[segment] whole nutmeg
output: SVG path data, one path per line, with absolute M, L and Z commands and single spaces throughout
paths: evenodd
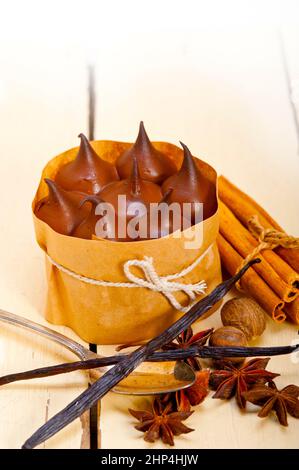
M 248 345 L 246 336 L 243 331 L 235 327 L 229 326 L 224 326 L 216 329 L 210 337 L 209 342 L 210 346 L 224 347 L 228 347 L 243 346 L 244 347 Z M 226 362 L 230 362 L 234 364 L 239 364 L 244 361 L 244 357 L 225 357 L 220 359 L 216 359 L 212 361 L 214 366 L 218 367 L 221 363 Z
M 228 326 L 233 326 L 243 331 L 249 341 L 253 338 L 259 336 L 264 332 L 266 325 L 265 312 L 256 301 L 248 297 L 241 297 L 239 298 L 234 298 L 226 302 L 221 309 L 221 317 L 223 325 Z

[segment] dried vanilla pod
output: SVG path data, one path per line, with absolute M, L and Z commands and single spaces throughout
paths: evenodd
M 161 183 L 169 176 L 175 173 L 177 170 L 176 166 L 170 158 L 165 154 L 157 150 L 152 143 L 151 143 L 145 130 L 143 122 L 141 120 L 138 135 L 136 142 L 118 158 L 116 164 L 119 175 L 123 179 L 128 179 L 132 171 L 133 161 L 136 158 L 140 174 L 142 179 L 156 183 Z
M 234 354 L 234 357 L 247 356 L 245 357 L 288 355 L 299 350 L 299 344 L 295 345 L 289 346 L 261 347 L 222 347 L 202 346 L 192 345 L 182 349 L 169 350 L 160 352 L 155 352 L 148 357 L 146 361 L 154 362 L 182 360 L 187 360 L 199 357 L 206 359 L 212 357 L 224 357 L 229 353 L 230 355 Z M 0 377 L 0 386 L 14 382 L 52 376 L 72 372 L 78 370 L 83 370 L 99 368 L 115 364 L 125 360 L 127 356 L 126 354 L 118 355 L 100 358 L 83 360 L 69 363 L 65 363 L 6 375 Z M 207 369 L 203 369 L 205 372 Z M 194 385 L 197 385 L 196 381 Z
M 120 180 L 115 166 L 101 158 L 94 150 L 86 137 L 81 133 L 79 137 L 81 141 L 78 153 L 75 159 L 61 167 L 56 174 L 55 180 L 63 189 L 71 191 L 79 191 L 88 194 L 98 194 L 109 182 Z
M 70 235 L 86 216 L 88 212 L 88 208 L 80 205 L 84 197 L 83 194 L 76 192 L 68 192 L 61 188 L 53 181 L 46 178 L 45 181 L 49 189 L 49 195 L 38 202 L 35 208 L 35 215 L 49 225 L 55 231 L 64 235 Z

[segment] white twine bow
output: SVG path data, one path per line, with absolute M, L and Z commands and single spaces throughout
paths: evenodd
M 155 270 L 152 257 L 145 256 L 143 260 L 129 260 L 124 265 L 124 271 L 126 276 L 131 282 L 140 287 L 144 287 L 154 291 L 161 292 L 169 301 L 174 308 L 185 313 L 191 306 L 183 307 L 177 300 L 172 293 L 182 291 L 189 297 L 190 301 L 194 300 L 197 294 L 203 294 L 207 288 L 206 281 L 201 281 L 194 284 L 187 284 L 171 281 L 180 277 L 181 277 L 181 273 L 165 276 L 159 276 Z M 135 276 L 130 269 L 133 266 L 139 267 L 144 272 L 145 279 Z
M 165 296 L 173 307 L 181 312 L 186 313 L 195 302 L 196 294 L 204 294 L 207 287 L 206 281 L 202 280 L 194 284 L 187 284 L 174 281 L 180 278 L 191 272 L 202 260 L 208 253 L 212 247 L 211 246 L 191 264 L 181 272 L 165 276 L 159 276 L 155 269 L 153 258 L 145 256 L 143 260 L 134 259 L 126 261 L 123 267 L 125 276 L 131 282 L 113 282 L 94 279 L 81 275 L 72 271 L 58 263 L 48 255 L 47 256 L 50 262 L 61 271 L 78 280 L 93 285 L 109 287 L 140 288 L 147 288 L 153 291 L 159 292 Z M 189 304 L 185 307 L 180 304 L 172 293 L 182 291 L 189 297 Z M 134 266 L 140 268 L 144 274 L 144 278 L 136 276 L 130 269 Z

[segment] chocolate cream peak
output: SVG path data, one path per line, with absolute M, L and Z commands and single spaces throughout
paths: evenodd
M 155 183 L 142 179 L 139 174 L 137 159 L 134 159 L 130 177 L 124 180 L 111 183 L 104 188 L 99 195 L 104 202 L 109 203 L 113 206 L 115 213 L 115 227 L 120 222 L 127 227 L 128 222 L 134 217 L 143 214 L 147 209 L 150 203 L 157 203 L 161 200 L 162 196 L 161 188 Z M 121 241 L 133 241 L 127 235 Z M 124 203 L 120 202 L 119 196 L 125 197 Z
M 210 217 L 215 212 L 217 204 L 215 194 L 215 190 L 214 186 L 201 171 L 191 153 L 189 149 L 184 143 L 180 142 L 184 151 L 183 161 L 180 170 L 176 174 L 169 177 L 162 185 L 162 191 L 164 195 L 169 189 L 173 190 L 169 197 L 169 202 L 177 202 L 181 204 L 186 203 L 203 203 L 203 219 Z M 195 204 L 192 209 L 193 221 L 194 223 L 195 209 Z
M 188 177 L 189 183 L 192 183 L 192 186 L 198 184 L 198 182 L 202 177 L 201 173 L 196 165 L 192 155 L 189 149 L 184 143 L 180 141 L 181 146 L 183 147 L 184 153 L 183 163 L 179 172 L 180 175 L 185 175 Z
M 86 194 L 96 194 L 103 189 L 104 186 L 113 181 L 120 180 L 115 166 L 101 158 L 95 151 L 85 136 L 81 133 L 79 137 L 81 140 L 79 150 L 75 159 L 60 168 L 56 176 L 55 180 L 60 186 L 66 190 L 80 191 Z
M 46 178 L 45 181 L 49 189 L 49 194 L 38 203 L 35 209 L 35 215 L 46 223 L 57 232 L 66 235 L 71 235 L 73 230 L 79 225 L 87 214 L 88 211 L 86 207 L 79 207 L 84 195 L 77 192 L 68 192 L 61 188 L 53 181 Z
M 142 179 L 156 183 L 161 183 L 169 176 L 175 173 L 177 170 L 175 165 L 167 155 L 157 150 L 150 141 L 148 136 L 145 130 L 143 122 L 141 120 L 139 128 L 139 132 L 135 143 L 118 158 L 116 165 L 121 178 L 129 178 L 131 173 L 134 160 L 136 158 L 140 174 Z

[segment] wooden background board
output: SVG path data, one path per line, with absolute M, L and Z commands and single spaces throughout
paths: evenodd
M 46 287 L 43 253 L 35 243 L 31 211 L 31 202 L 40 177 L 41 170 L 49 158 L 64 149 L 76 145 L 78 132 L 87 130 L 87 82 L 85 60 L 73 52 L 65 48 L 59 52 L 47 51 L 39 44 L 30 43 L 22 47 L 22 56 L 17 46 L 10 43 L 8 48 L 1 48 L 0 61 L 2 93 L 0 110 L 1 134 L 1 172 L 0 197 L 1 203 L 0 236 L 0 288 L 1 308 L 45 324 L 43 317 Z M 85 389 L 88 384 L 87 373 L 77 372 L 66 376 L 6 386 L 0 390 L 1 413 L 0 448 L 19 448 L 33 431 Z M 19 329 L 0 323 L 0 363 L 1 375 L 71 360 L 75 360 L 75 356 L 62 348 Z M 82 423 L 77 421 L 42 446 L 48 448 L 80 448 L 82 439 Z M 88 442 L 88 423 L 84 423 L 84 447 Z M 55 327 L 60 331 L 75 338 L 70 329 Z M 46 54 L 47 62 L 39 62 L 41 55 Z M 64 70 L 64 74 L 57 74 L 57 70 Z
M 48 159 L 65 149 L 76 145 L 78 132 L 87 132 L 88 105 L 87 84 L 87 64 L 93 56 L 96 70 L 96 122 L 95 137 L 131 141 L 135 138 L 139 121 L 143 119 L 152 140 L 184 141 L 196 155 L 200 155 L 259 201 L 291 233 L 298 235 L 299 171 L 297 112 L 299 70 L 297 29 L 283 25 L 278 31 L 276 22 L 256 24 L 254 13 L 260 11 L 255 1 L 246 13 L 248 20 L 245 26 L 222 22 L 224 11 L 220 11 L 218 25 L 213 25 L 212 11 L 207 22 L 202 9 L 195 14 L 188 9 L 190 25 L 179 16 L 178 1 L 172 11 L 161 5 L 158 16 L 154 10 L 145 25 L 139 21 L 144 16 L 127 8 L 114 18 L 112 6 L 100 7 L 96 15 L 90 13 L 96 2 L 86 2 L 86 12 L 76 10 L 69 21 L 65 4 L 58 10 L 51 6 L 36 7 L 46 19 L 30 29 L 25 21 L 34 2 L 30 0 L 15 19 L 12 5 L 9 20 L 14 20 L 14 32 L 3 14 L 0 20 L 0 159 L 0 199 L 2 203 L 0 225 L 0 307 L 42 323 L 46 287 L 43 256 L 34 239 L 30 205 L 42 168 Z M 299 447 L 298 423 L 292 418 L 288 429 L 279 428 L 274 419 L 258 420 L 253 412 L 244 417 L 233 403 L 223 403 L 208 398 L 189 421 L 196 431 L 178 440 L 178 447 L 203 448 L 228 447 Z M 0 389 L 0 448 L 18 448 L 34 430 L 86 388 L 89 379 L 85 373 L 77 372 L 69 375 L 7 386 Z M 1 324 L 0 329 L 0 374 L 71 360 L 71 354 L 43 340 Z M 102 402 L 100 425 L 102 448 L 124 448 L 149 447 L 132 425 L 134 421 L 126 411 L 129 406 L 139 407 L 144 399 L 109 394 Z M 45 444 L 45 448 L 80 448 L 82 440 L 82 423 L 78 420 Z M 297 328 L 286 324 L 279 327 L 270 322 L 259 345 L 288 344 L 297 339 Z M 298 360 L 289 358 L 274 358 L 270 369 L 283 372 L 278 384 L 299 383 Z M 201 324 L 219 326 L 219 314 Z M 84 446 L 88 445 L 88 423 L 84 423 Z M 54 327 L 74 338 L 74 334 L 67 328 Z

